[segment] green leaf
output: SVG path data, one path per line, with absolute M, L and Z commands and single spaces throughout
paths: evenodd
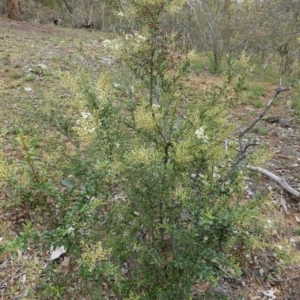
M 73 188 L 74 186 L 72 182 L 68 179 L 64 178 L 66 179 L 63 179 L 59 182 L 64 186 L 65 186 L 69 188 Z

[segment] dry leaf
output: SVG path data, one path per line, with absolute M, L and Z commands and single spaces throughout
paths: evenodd
M 23 283 L 21 284 L 25 284 L 27 276 L 25 275 L 27 274 L 23 274 L 21 277 L 21 280 L 19 280 Z
M 27 288 L 23 289 L 22 292 L 21 290 L 19 294 L 11 298 L 14 300 L 21 299 L 27 297 L 29 289 Z
M 6 260 L 1 264 L 0 265 L 0 269 L 3 269 L 7 267 L 8 265 L 8 260 Z
M 74 266 L 72 270 L 73 272 L 77 272 L 79 270 L 79 266 Z
M 300 222 L 300 218 L 296 216 L 295 217 L 296 220 L 299 224 Z
M 42 246 L 42 255 L 44 258 L 47 254 L 46 244 L 44 243 Z
M 108 285 L 106 283 L 102 283 L 102 286 L 103 290 L 108 290 Z
M 171 253 L 167 259 L 168 262 L 173 262 L 173 254 Z
M 62 260 L 61 266 L 66 267 L 68 267 L 69 269 L 70 265 L 70 257 L 64 257 L 63 262 Z
M 66 275 L 69 273 L 70 269 L 70 257 L 64 257 L 64 259 L 61 264 L 58 270 L 59 273 L 62 273 Z
M 260 268 L 259 271 L 260 276 L 263 276 L 265 272 L 263 268 Z
M 196 283 L 195 286 L 196 292 L 201 293 L 203 293 L 207 291 L 210 285 L 210 283 L 208 282 L 204 282 L 206 283 Z
M 280 200 L 280 204 L 284 211 L 287 216 L 289 214 L 286 202 L 282 195 L 281 194 Z

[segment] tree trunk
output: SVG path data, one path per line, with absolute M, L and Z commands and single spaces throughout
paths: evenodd
M 22 20 L 21 19 L 20 1 L 21 0 L 7 0 L 7 8 L 8 18 L 18 21 Z

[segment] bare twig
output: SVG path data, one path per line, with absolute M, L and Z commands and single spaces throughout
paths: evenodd
M 291 270 L 292 270 L 300 268 L 300 264 L 299 266 L 291 266 L 287 268 Z
M 258 167 L 248 166 L 248 167 L 250 170 L 258 172 L 266 176 L 276 182 L 287 192 L 297 198 L 300 199 L 300 192 L 291 187 L 286 181 L 287 180 L 283 177 L 280 177 L 267 170 L 263 168 Z
M 283 192 L 281 189 L 280 201 L 280 205 L 283 209 L 286 215 L 287 215 L 289 214 L 285 199 L 283 197 Z
M 244 146 L 244 151 L 246 152 L 249 147 L 254 146 L 256 146 L 259 145 L 255 142 L 251 143 L 248 143 L 248 144 Z
M 280 78 L 280 83 L 278 87 L 275 91 L 273 95 L 270 99 L 265 107 L 255 120 L 247 127 L 243 130 L 239 132 L 239 156 L 237 161 L 237 165 L 241 163 L 246 157 L 246 153 L 249 147 L 256 144 L 250 143 L 244 145 L 242 140 L 246 133 L 247 133 L 263 118 L 267 111 L 271 106 L 278 95 L 282 92 L 287 91 L 291 89 L 291 87 L 282 86 L 281 80 Z M 258 172 L 266 176 L 276 182 L 287 192 L 291 195 L 300 200 L 300 192 L 296 190 L 287 183 L 285 177 L 280 177 L 267 170 L 263 168 L 252 166 L 248 166 L 248 169 L 253 171 Z M 286 207 L 284 207 L 285 212 L 287 213 Z
M 281 85 L 281 81 L 280 84 L 278 88 L 275 91 L 273 95 L 269 101 L 268 102 L 266 106 L 259 115 L 250 125 L 240 132 L 239 133 L 239 148 L 240 146 L 239 153 L 240 151 L 239 156 L 238 162 L 241 162 L 246 156 L 247 149 L 249 148 L 249 145 L 243 145 L 243 144 L 242 140 L 246 133 L 247 133 L 263 118 L 267 111 L 273 103 L 277 96 L 282 92 L 287 91 L 291 89 L 291 87 L 285 87 Z
M 137 33 L 134 26 L 133 22 L 131 18 L 128 18 L 128 21 L 131 28 L 131 32 L 134 37 L 136 37 Z M 124 5 L 122 1 L 123 0 L 119 0 L 119 4 L 120 8 L 121 9 L 124 14 L 125 12 L 125 10 Z
M 273 52 L 266 60 L 263 66 L 263 69 L 265 72 L 265 68 L 266 69 L 269 62 L 274 55 Z

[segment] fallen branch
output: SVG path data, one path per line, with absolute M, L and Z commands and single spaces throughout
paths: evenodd
M 243 140 L 244 136 L 264 117 L 267 111 L 271 106 L 278 95 L 282 92 L 287 91 L 291 89 L 291 87 L 282 86 L 280 78 L 280 83 L 279 85 L 265 107 L 257 117 L 257 118 L 253 120 L 251 124 L 241 131 L 239 132 L 238 136 L 239 144 L 238 155 L 237 160 L 233 168 L 228 173 L 225 178 L 227 179 L 236 167 L 237 167 L 243 162 L 246 157 L 246 153 L 249 148 L 258 144 L 254 141 L 244 145 Z M 265 169 L 259 167 L 249 166 L 248 165 L 248 169 L 253 171 L 258 172 L 266 176 L 276 182 L 287 192 L 296 198 L 300 200 L 300 192 L 291 187 L 286 181 L 285 177 L 280 177 Z M 227 148 L 227 144 L 225 141 L 225 149 Z M 286 213 L 288 213 L 286 208 L 284 207 Z
M 287 268 L 290 270 L 292 270 L 300 268 L 300 264 L 299 266 L 291 266 Z
M 287 180 L 283 177 L 278 176 L 267 170 L 263 168 L 258 167 L 248 166 L 248 169 L 258 172 L 266 176 L 276 182 L 287 192 L 293 196 L 299 199 L 300 199 L 300 192 L 291 187 L 286 181 Z
M 299 279 L 300 277 L 300 276 L 295 276 L 297 277 L 292 277 L 287 279 L 287 281 L 296 280 L 294 279 Z

